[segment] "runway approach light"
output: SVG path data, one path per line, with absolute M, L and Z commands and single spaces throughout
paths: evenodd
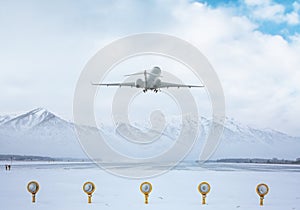
M 198 185 L 198 190 L 202 195 L 202 204 L 206 204 L 206 196 L 210 191 L 210 186 L 207 182 L 203 182 Z
M 140 190 L 145 196 L 145 204 L 148 204 L 148 199 L 150 192 L 151 194 L 152 188 L 152 184 L 148 182 L 143 182 L 140 186 Z
M 90 198 L 92 198 L 92 194 L 93 194 L 96 188 L 94 183 L 90 182 L 86 182 L 86 184 L 85 182 L 83 186 L 83 190 L 88 196 L 88 203 L 92 203 L 92 199 Z
M 35 203 L 35 196 L 36 194 L 39 190 L 39 186 L 38 182 L 34 181 L 30 181 L 32 182 L 29 182 L 27 186 L 27 190 L 32 194 L 32 203 Z
M 269 192 L 269 188 L 268 185 L 267 185 L 263 183 L 259 184 L 258 184 L 256 188 L 256 191 L 257 193 L 260 197 L 260 206 L 264 206 L 263 205 L 264 196 Z

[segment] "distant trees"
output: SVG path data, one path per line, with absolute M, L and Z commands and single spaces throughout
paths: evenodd
M 298 158 L 295 160 L 289 160 L 274 158 L 270 159 L 252 158 L 232 158 L 228 159 L 219 159 L 215 162 L 233 163 L 257 163 L 264 164 L 262 163 L 273 164 L 300 164 L 300 158 Z

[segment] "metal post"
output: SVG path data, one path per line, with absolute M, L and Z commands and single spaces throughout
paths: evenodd
M 206 195 L 202 195 L 202 204 L 206 204 Z
M 32 203 L 35 203 L 35 194 L 32 194 Z
M 260 198 L 260 206 L 263 206 L 263 202 L 264 198 L 262 195 Z
M 88 195 L 88 203 L 92 203 L 92 198 L 91 200 L 92 196 L 93 195 Z

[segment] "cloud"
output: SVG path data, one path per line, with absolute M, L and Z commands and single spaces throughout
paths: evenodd
M 290 25 L 296 25 L 300 23 L 299 16 L 299 3 L 295 1 L 292 5 L 292 11 L 288 12 L 286 11 L 287 9 L 285 5 L 284 4 L 276 3 L 271 0 L 245 0 L 245 4 L 249 7 L 247 8 L 250 12 L 250 14 L 254 19 L 264 21 L 272 21 L 276 23 L 286 23 Z
M 236 16 L 227 8 L 211 8 L 199 3 L 194 3 L 185 8 L 181 11 L 186 16 L 178 15 L 180 25 L 177 25 L 178 30 L 183 28 L 184 33 L 178 32 L 179 36 L 183 36 L 202 50 L 214 66 L 222 81 L 227 102 L 227 109 L 228 115 L 253 125 L 260 127 L 272 127 L 287 132 L 299 135 L 297 127 L 300 117 L 300 109 L 296 107 L 300 104 L 299 70 L 300 62 L 298 56 L 300 52 L 298 36 L 293 38 L 294 41 L 289 42 L 279 35 L 271 35 L 260 32 L 256 23 L 252 22 L 249 18 L 242 16 Z

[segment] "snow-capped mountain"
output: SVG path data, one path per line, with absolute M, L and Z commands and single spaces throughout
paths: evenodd
M 55 115 L 42 108 L 37 108 L 27 113 L 19 115 L 8 115 L 1 117 L 0 118 L 0 126 L 5 127 L 16 130 L 26 130 L 34 127 L 38 125 L 51 119 L 56 117 Z
M 295 159 L 300 157 L 300 137 L 295 137 L 270 129 L 259 129 L 250 127 L 237 122 L 234 120 L 227 118 L 225 124 L 222 140 L 214 157 L 230 157 L 237 158 L 235 157 L 264 158 L 274 158 Z
M 18 115 L 10 115 L 0 116 L 0 154 L 33 155 L 57 157 L 86 158 L 75 132 L 74 124 L 65 120 L 42 108 L 38 108 L 26 113 Z M 189 129 L 199 129 L 199 134 L 198 139 L 190 153 L 186 158 L 188 160 L 197 160 L 202 150 L 203 144 L 211 126 L 211 121 L 201 116 L 200 123 L 197 128 L 197 119 L 192 116 L 184 116 L 182 122 L 179 117 L 175 117 L 169 120 L 161 135 L 156 140 L 157 131 L 149 129 L 147 124 L 133 123 L 133 126 L 125 123 L 119 123 L 117 127 L 102 125 L 97 129 L 93 128 L 83 127 L 89 132 L 96 132 L 100 131 L 106 139 L 109 139 L 109 144 L 117 150 L 127 155 L 137 157 L 145 157 L 152 156 L 154 151 L 156 155 L 162 153 L 172 147 L 179 135 L 183 126 Z M 224 158 L 277 158 L 294 159 L 300 157 L 300 137 L 293 137 L 283 133 L 269 129 L 265 130 L 252 128 L 237 122 L 231 119 L 226 118 L 223 135 L 218 148 L 212 157 L 213 159 Z M 152 144 L 142 144 L 136 145 L 132 142 L 126 141 L 119 132 L 123 133 L 128 130 L 134 131 L 135 136 L 149 138 L 153 138 Z M 190 137 L 187 134 L 186 138 Z
M 77 158 L 85 156 L 77 139 L 74 131 L 73 124 L 62 119 L 42 108 L 38 108 L 24 114 L 18 115 L 0 117 L 0 154 L 36 155 L 54 157 L 73 157 Z

